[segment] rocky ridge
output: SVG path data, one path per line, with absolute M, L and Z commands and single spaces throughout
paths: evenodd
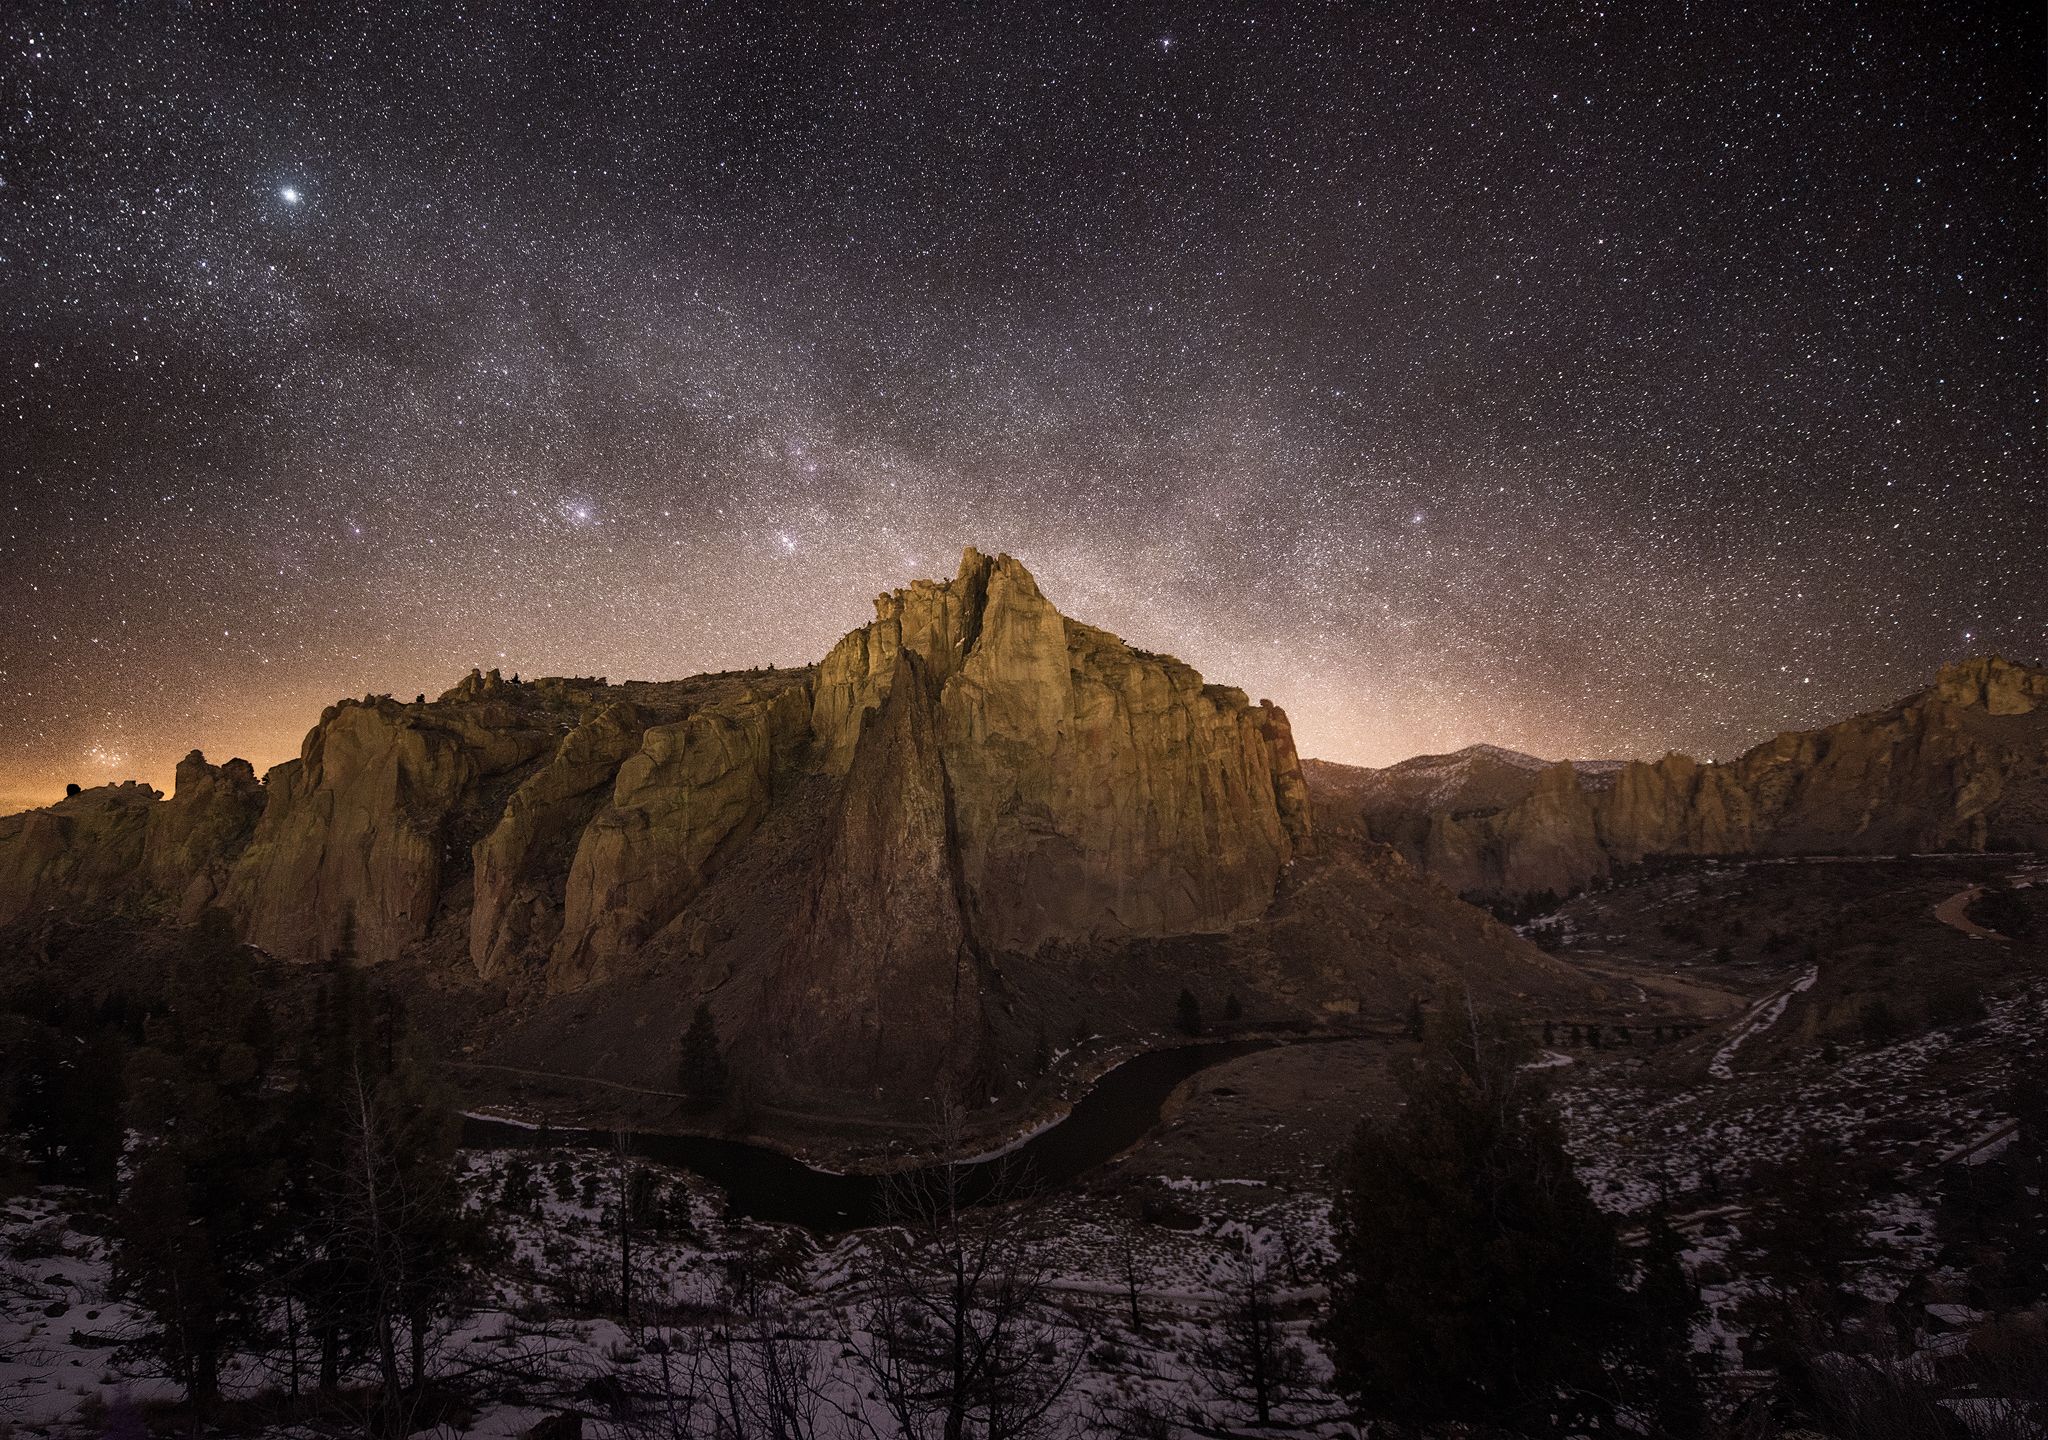
M 1349 922 L 1373 942 L 1290 971 L 1257 944 L 1206 941 L 1265 923 L 1293 868 L 1317 856 L 1307 785 L 1283 711 L 1060 614 L 1017 560 L 967 550 L 955 578 L 893 591 L 816 666 L 647 683 L 473 674 L 433 701 L 371 696 L 329 707 L 293 758 L 257 780 L 245 762 L 187 757 L 170 799 L 142 786 L 106 787 L 0 823 L 0 925 L 85 908 L 155 923 L 221 905 L 252 944 L 285 961 L 322 962 L 339 955 L 504 997 L 498 1019 L 476 1033 L 478 1052 L 528 1064 L 540 1046 L 554 1065 L 666 1085 L 688 1010 L 709 999 L 741 1069 L 765 1096 L 822 1095 L 852 1087 L 902 1105 L 1014 1071 L 1024 1052 L 1045 1047 L 1043 1014 L 1065 1007 L 1106 1033 L 1146 1031 L 1168 1013 L 1188 945 L 1223 958 L 1216 983 L 1302 1019 L 1406 1000 L 1362 967 L 1433 913 L 1476 928 L 1477 954 L 1504 982 L 1537 953 L 1388 860 L 1316 859 L 1365 908 Z M 1115 989 L 1157 1013 L 1103 1014 L 1093 999 Z M 578 1016 L 618 1013 L 604 1036 L 578 1032 Z
M 1414 776 L 1431 777 L 1446 757 L 1425 757 L 1377 772 L 1309 763 L 1308 775 L 1320 794 L 1332 794 L 1352 821 L 1458 892 L 1491 897 L 1563 894 L 1652 855 L 2048 849 L 2048 671 L 1986 655 L 1946 666 L 1933 686 L 1887 708 L 1812 731 L 1785 732 L 1722 765 L 1675 753 L 1588 776 L 1582 764 L 1556 763 L 1532 776 L 1488 757 L 1472 757 L 1459 784 L 1419 802 Z

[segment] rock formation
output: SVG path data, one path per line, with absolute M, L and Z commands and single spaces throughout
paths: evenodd
M 200 751 L 193 750 L 176 766 L 173 796 L 150 809 L 139 881 L 147 893 L 163 897 L 175 906 L 180 918 L 188 921 L 218 897 L 228 879 L 230 862 L 241 852 L 263 812 L 265 792 L 249 762 L 236 757 L 219 766 L 210 765 Z
M 611 796 L 583 829 L 567 876 L 561 937 L 554 944 L 549 980 L 555 988 L 571 988 L 603 975 L 612 963 L 632 953 L 679 915 L 732 845 L 745 837 L 767 812 L 778 772 L 801 756 L 808 740 L 806 691 L 800 683 L 749 689 L 723 704 L 706 704 L 675 723 L 648 727 L 613 779 Z
M 1934 686 L 1891 707 L 1814 731 L 1783 733 L 1723 765 L 1675 754 L 1618 768 L 1555 765 L 1528 784 L 1471 766 L 1419 808 L 1412 776 L 1439 773 L 1448 757 L 1430 757 L 1375 773 L 1312 766 L 1310 778 L 1337 796 L 1362 826 L 1459 892 L 1512 897 L 1547 891 L 1561 894 L 1652 855 L 2032 849 L 2048 847 L 2048 671 L 1989 656 L 1944 667 Z
M 60 907 L 122 908 L 132 903 L 153 813 L 161 801 L 160 793 L 149 786 L 128 782 L 83 791 L 49 807 L 0 818 L 0 926 Z
M 900 653 L 916 653 L 935 702 L 939 746 L 952 796 L 971 925 L 981 943 L 998 950 L 1031 950 L 1048 939 L 1093 935 L 1150 935 L 1217 929 L 1255 917 L 1269 905 L 1281 867 L 1310 840 L 1306 790 L 1284 715 L 1227 687 L 1210 686 L 1180 661 L 1136 651 L 1112 635 L 1060 617 L 1022 565 L 1006 556 L 990 560 L 970 548 L 954 582 L 923 583 L 878 599 L 876 622 L 843 638 L 820 667 L 812 713 L 822 765 L 836 771 L 854 746 L 859 717 L 890 694 Z
M 427 934 L 441 904 L 443 872 L 458 859 L 451 841 L 463 810 L 480 802 L 490 782 L 514 772 L 546 749 L 550 737 L 499 691 L 495 675 L 488 684 L 464 683 L 432 705 L 404 704 L 379 696 L 332 706 L 306 738 L 299 758 L 274 767 L 264 779 L 269 800 L 229 880 L 224 900 L 248 942 L 281 957 L 310 961 L 349 950 L 371 965 L 394 959 Z
M 776 1049 L 795 1057 L 799 1083 L 835 1074 L 856 1074 L 882 1086 L 923 1087 L 938 1080 L 956 1088 L 974 1070 L 987 1034 L 982 994 L 988 981 L 986 962 L 969 928 L 958 831 L 941 746 L 940 716 L 931 675 L 918 650 L 898 650 L 880 707 L 863 712 L 803 925 L 778 979 Z
M 372 696 L 328 708 L 292 759 L 257 781 L 247 764 L 187 757 L 169 802 L 143 787 L 101 790 L 0 824 L 0 922 L 68 904 L 189 918 L 209 902 L 226 907 L 249 942 L 285 960 L 424 965 L 450 983 L 464 973 L 535 1007 L 655 976 L 676 1005 L 715 993 L 731 1042 L 790 1090 L 848 1085 L 918 1098 L 998 1069 L 1020 999 L 1007 967 L 1046 948 L 1225 932 L 1265 915 L 1290 863 L 1310 849 L 1309 794 L 1284 713 L 1060 614 L 1018 561 L 968 550 L 952 581 L 920 581 L 877 600 L 875 621 L 848 633 L 818 667 L 621 684 L 556 678 L 524 683 L 477 671 L 429 704 Z M 785 908 L 718 884 L 733 866 L 743 874 L 801 874 L 801 895 Z
M 599 807 L 606 802 L 621 765 L 640 748 L 647 720 L 636 706 L 623 702 L 606 705 L 563 737 L 552 756 L 514 791 L 497 823 L 475 847 L 469 954 L 480 975 L 491 979 L 534 966 L 551 954 L 562 931 L 562 902 L 576 841 Z

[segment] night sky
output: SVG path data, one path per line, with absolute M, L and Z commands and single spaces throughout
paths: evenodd
M 1486 739 L 1548 755 L 1716 754 L 1897 698 L 1959 654 L 2048 652 L 2042 6 L 1653 3 L 1529 8 L 1476 5 L 650 8 L 30 4 L 0 15 L 0 811 L 127 775 L 162 783 L 187 748 L 276 762 L 334 697 L 442 690 L 469 667 L 642 678 L 818 658 L 883 589 L 954 570 L 964 543 L 1020 556 L 1064 610 L 1288 707 L 1304 753 L 1370 764 Z

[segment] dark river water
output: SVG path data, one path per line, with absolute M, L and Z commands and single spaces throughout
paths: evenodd
M 1212 1042 L 1149 1052 L 1126 1061 L 1103 1075 L 1063 1119 L 1001 1156 L 955 1166 L 953 1181 L 963 1202 L 974 1203 L 1062 1185 L 1101 1165 L 1137 1142 L 1158 1122 L 1164 1100 L 1183 1081 L 1208 1066 L 1281 1043 L 1262 1039 Z M 634 1153 L 661 1164 L 691 1171 L 724 1189 L 732 1212 L 763 1221 L 796 1223 L 817 1232 L 832 1233 L 883 1223 L 908 1195 L 930 1190 L 940 1171 L 925 1169 L 887 1177 L 819 1171 L 778 1151 L 736 1140 L 628 1131 L 626 1139 Z M 464 1121 L 463 1144 L 472 1149 L 515 1149 L 565 1145 L 609 1148 L 615 1141 L 611 1131 L 537 1129 L 471 1116 Z

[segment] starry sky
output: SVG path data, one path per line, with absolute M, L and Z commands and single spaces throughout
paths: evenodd
M 1017 554 L 1064 610 L 1288 707 L 1304 753 L 1371 765 L 1485 739 L 1549 756 L 1712 755 L 1898 698 L 1960 654 L 2048 652 L 2042 7 L 1910 3 L 1020 5 L 122 5 L 26 0 L 0 19 L 0 812 L 127 775 L 162 784 L 187 748 L 276 762 L 336 696 L 442 690 L 471 666 L 629 678 L 817 659 L 886 587 L 953 571 L 964 543 Z

